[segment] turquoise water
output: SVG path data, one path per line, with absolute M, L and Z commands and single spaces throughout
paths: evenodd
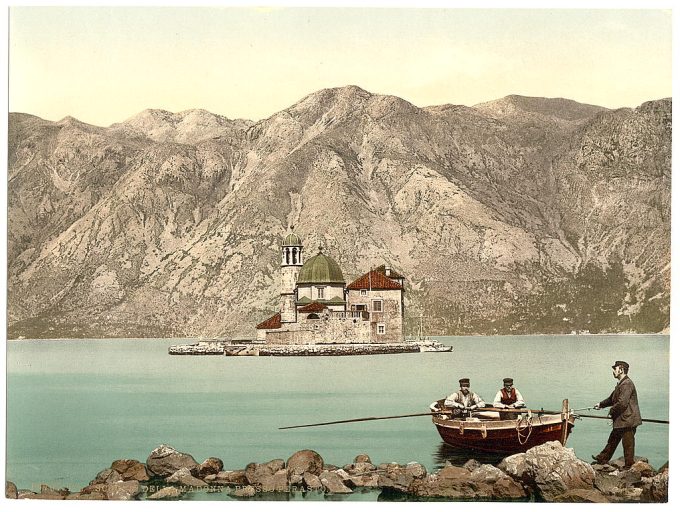
M 504 377 L 511 376 L 531 408 L 559 409 L 565 397 L 574 408 L 588 407 L 608 396 L 615 384 L 610 367 L 615 360 L 626 360 L 631 364 L 630 377 L 635 381 L 644 418 L 668 419 L 669 336 L 615 336 L 445 337 L 438 340 L 454 346 L 453 352 L 349 357 L 229 358 L 217 356 L 168 356 L 167 347 L 178 340 L 85 340 L 8 342 L 7 360 L 7 478 L 22 488 L 39 488 L 40 483 L 78 490 L 115 459 L 131 458 L 143 461 L 162 442 L 193 455 L 199 462 L 212 455 L 221 458 L 228 469 L 244 468 L 249 462 L 286 458 L 299 449 L 316 449 L 328 464 L 345 465 L 360 453 L 368 453 L 375 463 L 419 461 L 432 470 L 454 455 L 444 447 L 428 417 L 378 421 L 279 431 L 281 426 L 363 417 L 425 412 L 429 403 L 455 390 L 459 377 L 470 377 L 473 390 L 490 402 Z M 611 429 L 608 421 L 581 419 L 567 442 L 584 461 L 602 448 Z M 638 429 L 636 451 L 657 467 L 668 461 L 668 426 L 646 423 Z M 352 499 L 375 499 L 376 493 L 352 496 Z M 218 494 L 200 499 L 222 499 Z

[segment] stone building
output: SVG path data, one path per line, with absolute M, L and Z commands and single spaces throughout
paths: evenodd
M 257 340 L 261 343 L 282 345 L 370 343 L 403 343 L 404 293 L 404 277 L 385 265 L 372 270 L 347 284 L 339 266 L 333 258 L 324 254 L 320 246 L 317 254 L 304 261 L 302 239 L 291 232 L 284 240 L 281 247 L 281 275 L 279 312 L 257 325 Z

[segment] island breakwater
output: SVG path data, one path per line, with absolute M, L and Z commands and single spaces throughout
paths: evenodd
M 200 342 L 189 344 L 173 345 L 168 348 L 169 355 L 214 355 L 237 356 L 340 356 L 435 352 L 450 352 L 453 348 L 432 340 L 397 343 L 326 343 L 304 344 L 275 344 L 253 343 L 236 343 L 225 341 Z

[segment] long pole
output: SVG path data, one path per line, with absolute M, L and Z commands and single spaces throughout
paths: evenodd
M 359 418 L 339 420 L 327 422 L 280 427 L 278 429 L 280 430 L 330 425 L 369 421 L 383 420 L 404 418 L 430 416 L 450 413 L 451 411 L 445 409 L 439 411 L 398 415 Z M 506 412 L 525 413 L 529 412 L 537 414 L 561 414 L 561 411 L 548 411 L 541 409 L 509 409 L 491 408 L 482 408 L 476 409 L 476 411 L 491 412 Z M 602 416 L 577 414 L 581 417 L 608 420 L 612 418 Z M 643 417 L 642 421 L 652 423 L 669 424 L 668 420 L 644 419 Z

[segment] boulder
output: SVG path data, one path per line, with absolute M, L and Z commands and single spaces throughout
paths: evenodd
M 419 479 L 424 478 L 427 474 L 427 469 L 421 464 L 417 462 L 410 462 L 406 464 L 404 469 L 412 474 L 414 478 Z
M 663 471 L 652 477 L 650 482 L 646 487 L 645 492 L 643 496 L 646 501 L 657 503 L 668 503 L 668 467 L 666 464 L 666 469 Z
M 233 492 L 233 496 L 238 497 L 254 497 L 256 494 L 256 490 L 253 486 L 249 485 L 248 485 L 244 487 L 239 487 Z
M 553 501 L 563 503 L 609 503 L 610 501 L 599 491 L 595 489 L 572 489 L 556 497 Z
M 539 497 L 547 501 L 551 501 L 556 497 L 573 489 L 592 489 L 596 475 L 593 467 L 575 456 L 573 449 L 564 447 L 557 441 L 552 441 L 532 448 L 523 454 L 517 454 L 507 458 L 499 465 L 499 469 L 516 479 L 532 485 Z
M 112 469 L 119 473 L 124 481 L 130 480 L 143 481 L 149 480 L 149 475 L 144 464 L 137 460 L 131 459 L 121 459 L 114 461 L 111 465 L 111 469 Z
M 481 463 L 474 459 L 470 459 L 462 466 L 466 469 L 472 472 L 473 471 L 478 468 L 482 465 Z
M 370 458 L 367 454 L 359 454 L 354 458 L 354 462 L 355 464 L 362 463 L 366 463 L 371 464 L 372 462 Z
M 374 472 L 377 468 L 372 463 L 368 462 L 357 462 L 344 466 L 343 469 L 350 475 L 362 475 L 367 473 Z
M 17 498 L 20 499 L 25 499 L 29 498 L 33 495 L 34 495 L 38 494 L 33 491 L 25 489 L 18 489 L 17 492 Z
M 526 462 L 526 453 L 518 453 L 505 458 L 499 463 L 497 467 L 506 474 L 517 480 L 522 481 L 527 476 L 528 470 Z
M 378 466 L 378 486 L 393 491 L 408 493 L 415 480 L 421 480 L 427 476 L 427 470 L 422 464 L 415 462 L 410 462 L 404 466 L 394 463 L 382 464 Z
M 464 467 L 446 466 L 439 471 L 420 479 L 416 479 L 411 486 L 410 493 L 420 497 L 458 499 L 481 499 L 504 500 L 522 499 L 526 498 L 526 493 L 522 485 L 499 469 L 489 465 L 481 465 L 472 471 Z
M 119 501 L 120 500 L 130 500 L 141 494 L 141 488 L 138 481 L 130 480 L 128 481 L 121 481 L 108 484 L 105 491 L 106 499 Z
M 153 450 L 147 459 L 146 464 L 147 470 L 153 475 L 164 477 L 170 476 L 177 471 L 183 468 L 192 469 L 198 465 L 195 459 L 190 455 L 185 453 L 179 452 L 170 446 L 163 444 Z
M 379 487 L 379 474 L 375 472 L 356 475 L 350 475 L 350 480 L 353 487 L 362 487 L 375 488 Z
M 166 478 L 167 483 L 172 483 L 179 484 L 184 486 L 199 487 L 203 487 L 206 485 L 205 482 L 193 476 L 188 468 L 181 468 L 170 476 Z
M 106 496 L 103 492 L 99 492 L 95 491 L 87 494 L 80 492 L 71 494 L 64 499 L 66 500 L 107 500 Z
M 654 469 L 651 465 L 641 460 L 636 462 L 631 466 L 630 470 L 638 474 L 642 477 L 652 477 L 655 473 Z
M 176 499 L 182 496 L 181 490 L 176 487 L 172 486 L 167 486 L 147 497 L 148 501 L 149 500 Z
M 302 450 L 293 454 L 286 463 L 288 478 L 291 484 L 296 485 L 302 483 L 302 477 L 304 473 L 309 473 L 319 476 L 323 470 L 324 462 L 321 456 L 316 452 L 312 450 Z
M 323 485 L 320 479 L 317 475 L 310 473 L 304 473 L 302 478 L 302 482 L 305 487 L 310 490 L 318 490 L 323 489 Z
M 58 489 L 58 490 L 52 488 L 45 484 L 41 484 L 40 494 L 46 495 L 48 494 L 57 495 L 61 497 L 67 497 L 70 493 L 67 488 Z M 59 497 L 55 499 L 60 499 Z
M 288 474 L 286 469 L 282 468 L 272 475 L 263 477 L 259 482 L 262 492 L 289 492 Z M 301 477 L 300 482 L 301 484 L 302 478 Z
M 244 470 L 236 470 L 234 471 L 221 471 L 213 475 L 208 475 L 203 479 L 208 483 L 218 485 L 247 485 L 248 483 L 245 472 Z
M 609 464 L 613 466 L 617 469 L 623 469 L 625 466 L 625 461 L 624 457 L 620 457 L 618 458 L 610 461 Z M 641 461 L 642 462 L 649 463 L 649 460 L 645 457 L 635 456 L 634 459 L 634 463 Z
M 324 471 L 318 476 L 324 488 L 327 493 L 336 494 L 349 494 L 353 492 L 352 490 L 344 484 L 342 478 L 336 473 L 332 471 Z
M 204 461 L 199 465 L 192 470 L 192 475 L 198 478 L 203 479 L 209 475 L 213 475 L 218 473 L 223 470 L 224 465 L 222 460 L 214 457 L 210 457 Z
M 248 464 L 245 469 L 245 476 L 248 483 L 252 485 L 260 485 L 264 479 L 268 479 L 277 472 L 285 468 L 285 462 L 281 459 L 275 459 L 264 464 L 252 463 Z
M 18 490 L 16 486 L 13 482 L 9 481 L 6 481 L 6 490 L 5 494 L 6 498 L 11 499 L 17 499 L 18 497 Z
M 106 484 L 123 481 L 122 475 L 117 471 L 111 468 L 108 468 L 103 470 L 97 474 L 94 480 L 90 481 L 89 485 Z
M 596 476 L 593 484 L 595 488 L 605 495 L 611 495 L 616 494 L 623 485 L 619 478 L 615 475 L 610 473 L 602 473 L 598 472 Z
M 352 481 L 350 475 L 343 469 L 338 469 L 334 471 L 333 472 L 338 475 L 344 484 L 351 488 L 352 486 Z

